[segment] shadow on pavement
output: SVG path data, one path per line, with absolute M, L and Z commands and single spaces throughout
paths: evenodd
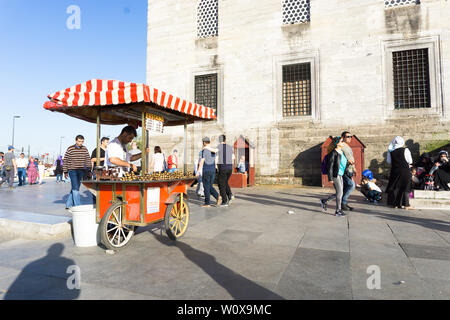
M 80 192 L 80 199 L 82 204 L 89 204 L 93 203 L 93 198 L 92 194 L 88 191 L 83 191 L 85 192 Z M 63 199 L 54 201 L 53 203 L 60 204 L 66 204 L 67 200 L 69 196 L 69 193 L 68 193 L 61 198 Z
M 61 256 L 64 249 L 64 245 L 60 243 L 52 245 L 48 250 L 46 256 L 29 264 L 22 269 L 22 271 L 9 288 L 3 300 L 72 300 L 78 298 L 81 291 L 77 285 L 81 285 L 80 273 L 78 268 L 73 260 Z
M 362 210 L 360 213 L 372 215 L 375 215 L 381 218 L 389 220 L 394 221 L 409 223 L 419 225 L 423 227 L 431 229 L 450 233 L 450 222 L 440 220 L 424 218 L 406 216 L 401 213 L 406 212 L 402 209 L 395 209 L 394 213 L 387 213 L 378 211 L 368 210 Z
M 199 267 L 207 274 L 218 284 L 226 290 L 231 295 L 233 299 L 240 300 L 284 300 L 284 298 L 252 281 L 236 273 L 232 270 L 217 262 L 215 257 L 202 251 L 196 249 L 189 245 L 182 242 L 175 242 L 166 237 L 150 231 L 154 238 L 164 245 L 177 247 L 185 256 L 188 259 L 194 263 Z
M 302 204 L 312 206 L 317 206 L 317 211 L 321 211 L 320 206 L 318 201 L 314 203 L 297 201 L 288 199 L 278 198 L 263 195 L 245 194 L 239 194 L 236 199 L 241 199 L 247 201 L 253 202 L 264 205 L 272 205 L 293 208 L 291 209 L 296 209 L 308 211 L 314 211 L 310 208 L 299 206 L 294 205 L 296 204 Z

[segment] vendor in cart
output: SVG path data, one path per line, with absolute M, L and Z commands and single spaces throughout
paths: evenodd
M 122 129 L 121 134 L 109 143 L 106 150 L 106 162 L 108 168 L 120 168 L 119 177 L 122 177 L 124 172 L 128 172 L 130 168 L 133 172 L 137 172 L 137 168 L 136 165 L 132 164 L 131 161 L 135 161 L 142 158 L 142 153 L 133 155 L 127 150 L 127 146 L 137 135 L 136 129 L 132 126 L 128 126 Z

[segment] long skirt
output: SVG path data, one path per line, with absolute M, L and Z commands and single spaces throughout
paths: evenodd
M 37 170 L 34 168 L 30 168 L 27 170 L 28 180 L 29 184 L 33 184 L 36 183 L 37 177 Z
M 434 178 L 435 186 L 439 187 L 439 190 L 444 190 L 449 191 L 450 189 L 448 185 L 449 182 L 450 184 L 450 173 L 444 170 L 440 169 L 439 169 L 434 172 Z
M 389 181 L 386 191 L 388 194 L 387 204 L 396 207 L 409 206 L 409 194 L 411 190 L 411 180 L 412 176 L 410 170 L 406 168 L 399 168 L 391 171 Z

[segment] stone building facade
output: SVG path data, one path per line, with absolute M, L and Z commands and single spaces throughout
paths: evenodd
M 440 0 L 184 0 L 149 0 L 148 13 L 148 41 L 147 82 L 151 85 L 217 109 L 218 121 L 188 125 L 186 162 L 191 166 L 201 147 L 201 136 L 208 135 L 217 139 L 218 134 L 225 133 L 232 144 L 241 134 L 256 147 L 255 161 L 257 182 L 320 185 L 320 145 L 330 135 L 338 135 L 344 130 L 352 131 L 365 145 L 365 167 L 372 169 L 376 175 L 385 175 L 387 167 L 385 161 L 387 146 L 394 136 L 403 135 L 415 158 L 422 152 L 450 143 L 450 24 L 450 1 Z M 183 128 L 167 128 L 165 134 L 152 136 L 151 145 L 161 145 L 167 154 L 175 147 L 182 151 L 183 141 Z

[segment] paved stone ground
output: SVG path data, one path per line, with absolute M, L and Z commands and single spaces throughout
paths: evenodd
M 0 299 L 285 299 L 450 299 L 450 213 L 446 211 L 405 211 L 370 205 L 355 191 L 351 198 L 355 210 L 344 217 L 334 217 L 331 203 L 327 213 L 321 213 L 318 199 L 330 191 L 316 188 L 255 187 L 235 190 L 236 199 L 229 208 L 200 208 L 201 201 L 194 197 L 190 199 L 191 214 L 190 227 L 186 235 L 176 243 L 171 242 L 157 225 L 139 229 L 129 246 L 114 255 L 107 255 L 101 247 L 87 248 L 76 248 L 71 237 L 54 241 L 31 241 L 19 239 L 0 238 Z M 45 186 L 30 186 L 11 192 L 4 188 L 0 189 L 0 206 L 15 210 L 67 215 L 62 200 L 70 185 L 55 185 L 51 180 Z M 81 290 L 67 290 L 67 267 L 77 265 L 81 271 Z M 368 290 L 367 285 L 367 267 L 377 265 L 381 272 L 381 289 Z M 295 212 L 291 215 L 287 214 L 288 209 Z

